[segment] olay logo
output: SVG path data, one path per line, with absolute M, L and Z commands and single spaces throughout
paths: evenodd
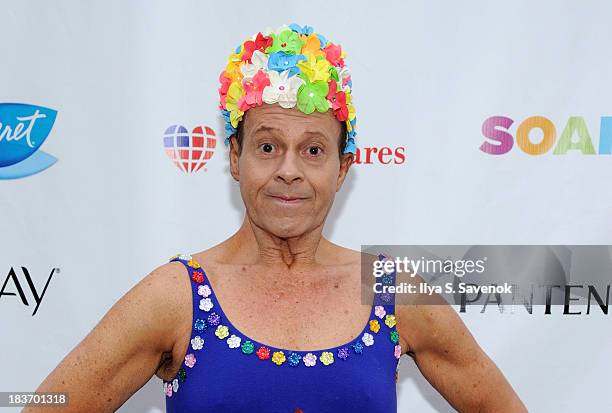
M 405 147 L 397 147 L 393 148 L 384 146 L 382 147 L 377 147 L 365 147 L 357 148 L 354 163 L 357 164 L 382 164 L 386 165 L 401 164 L 405 163 Z

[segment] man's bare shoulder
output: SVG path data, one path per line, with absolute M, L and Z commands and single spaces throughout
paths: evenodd
M 192 303 L 191 284 L 186 269 L 182 263 L 175 261 L 159 265 L 142 278 L 124 297 L 138 304 L 127 308 L 135 308 L 148 313 L 147 321 L 153 324 L 150 333 L 158 335 L 160 331 L 163 332 L 162 337 L 150 337 L 154 341 L 161 342 L 165 351 L 172 351 L 183 329 L 190 327 L 190 320 L 188 316 L 191 312 Z

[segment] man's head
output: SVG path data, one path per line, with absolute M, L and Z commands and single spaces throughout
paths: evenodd
M 240 44 L 233 52 L 219 78 L 220 108 L 226 122 L 226 146 L 232 142 L 230 153 L 230 168 L 232 176 L 240 183 L 241 194 L 249 217 L 254 224 L 279 237 L 296 237 L 322 225 L 331 207 L 336 193 L 342 185 L 356 152 L 355 137 L 356 116 L 351 93 L 352 83 L 350 73 L 344 62 L 345 53 L 341 46 L 330 41 L 310 27 L 292 24 L 275 30 L 260 32 Z

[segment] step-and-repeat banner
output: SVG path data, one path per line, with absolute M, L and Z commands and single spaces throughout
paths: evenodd
M 323 234 L 335 243 L 358 250 L 364 245 L 612 245 L 612 104 L 611 6 L 608 2 L 522 1 L 503 3 L 486 1 L 308 2 L 103 1 L 1 1 L 0 48 L 0 356 L 0 391 L 32 391 L 123 294 L 153 269 L 178 252 L 192 253 L 211 247 L 235 233 L 245 214 L 238 187 L 229 174 L 223 119 L 218 109 L 219 74 L 233 49 L 252 33 L 294 22 L 311 26 L 346 49 L 359 123 L 356 160 L 328 218 Z M 500 311 L 499 305 L 454 306 L 480 345 L 502 371 L 531 412 L 612 410 L 608 381 L 612 365 L 612 331 L 606 307 L 572 305 L 571 311 L 541 302 L 538 310 Z M 413 361 L 405 355 L 399 369 L 398 411 L 443 412 L 454 411 L 422 375 Z M 155 376 L 119 410 L 156 413 L 165 410 L 161 380 Z M 571 248 L 561 248 L 565 265 L 571 265 Z M 597 249 L 601 260 L 611 259 L 610 249 Z M 518 258 L 506 263 L 520 267 L 526 261 Z

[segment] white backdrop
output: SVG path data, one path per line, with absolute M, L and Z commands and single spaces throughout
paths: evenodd
M 612 55 L 610 51 L 612 4 L 602 1 L 516 1 L 509 3 L 478 1 L 308 2 L 80 1 L 33 2 L 1 1 L 0 48 L 0 102 L 20 102 L 57 109 L 57 120 L 42 149 L 60 159 L 42 173 L 20 179 L 0 181 L 0 281 L 14 267 L 27 266 L 37 286 L 43 286 L 52 268 L 59 267 L 35 316 L 16 297 L 0 296 L 1 391 L 31 391 L 93 327 L 111 306 L 146 274 L 176 252 L 197 252 L 220 242 L 237 230 L 243 215 L 241 198 L 229 175 L 218 103 L 218 76 L 232 50 L 254 32 L 286 23 L 307 24 L 346 49 L 358 121 L 357 147 L 405 148 L 403 164 L 356 164 L 335 203 L 324 233 L 334 242 L 358 250 L 362 244 L 612 244 L 611 156 L 602 154 L 527 155 L 516 146 L 506 155 L 490 155 L 478 149 L 485 140 L 480 126 L 490 116 L 504 116 L 515 120 L 509 131 L 514 137 L 519 124 L 529 116 L 542 115 L 553 121 L 559 137 L 571 115 L 583 117 L 597 151 L 601 116 L 612 116 Z M 473 334 L 533 412 L 612 410 L 607 383 L 612 366 L 612 331 L 609 317 L 598 312 L 588 316 L 543 315 L 479 313 L 475 310 L 461 316 Z M 191 175 L 180 171 L 164 154 L 162 136 L 168 125 L 212 126 L 220 140 L 207 169 Z M 435 412 L 454 411 L 422 377 L 410 357 L 401 358 L 398 411 Z M 165 410 L 161 382 L 156 376 L 119 410 L 123 412 L 157 412 Z

